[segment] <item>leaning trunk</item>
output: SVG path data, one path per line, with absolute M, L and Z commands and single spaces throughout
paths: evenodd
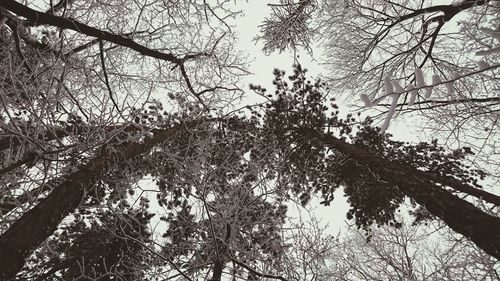
M 346 154 L 356 161 L 365 165 L 373 172 L 377 174 L 385 181 L 399 188 L 399 190 L 419 204 L 425 207 L 428 212 L 444 221 L 449 227 L 473 241 L 477 246 L 492 256 L 500 260 L 500 218 L 488 214 L 477 208 L 472 204 L 455 196 L 432 182 L 432 180 L 422 176 L 421 172 L 411 167 L 395 164 L 362 148 L 352 145 L 332 136 L 325 136 L 314 130 L 306 130 L 302 132 L 314 137 L 318 138 L 333 149 Z
M 36 206 L 24 214 L 21 218 L 14 222 L 6 232 L 0 236 L 0 280 L 11 280 L 24 264 L 26 258 L 30 256 L 37 247 L 55 231 L 63 218 L 76 209 L 83 199 L 85 191 L 90 189 L 112 167 L 117 164 L 134 158 L 148 151 L 153 147 L 169 139 L 177 132 L 186 126 L 191 127 L 199 123 L 194 121 L 188 124 L 183 124 L 164 130 L 158 131 L 152 138 L 148 138 L 142 143 L 129 143 L 121 146 L 112 153 L 108 151 L 102 153 L 77 171 L 69 175 L 44 199 Z

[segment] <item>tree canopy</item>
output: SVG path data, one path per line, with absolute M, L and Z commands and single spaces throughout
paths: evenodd
M 306 0 L 302 1 L 284 0 L 273 6 L 273 12 L 262 25 L 262 33 L 259 37 L 264 43 L 265 51 L 285 51 L 289 48 L 311 50 L 316 45 L 324 55 L 321 61 L 329 73 L 325 73 L 325 77 L 332 85 L 338 98 L 349 101 L 358 109 L 371 109 L 370 113 L 385 131 L 393 119 L 399 119 L 431 135 L 437 136 L 451 149 L 466 145 L 474 148 L 477 154 L 470 162 L 487 170 L 493 176 L 497 176 L 499 160 L 496 145 L 498 133 L 498 76 L 500 36 L 498 30 L 500 7 L 498 1 L 478 1 L 474 0 L 452 1 L 360 1 L 356 0 L 338 1 Z
M 381 244 L 380 239 L 411 239 L 412 228 L 439 225 L 468 243 L 468 251 L 484 258 L 481 270 L 494 277 L 500 256 L 500 196 L 483 188 L 483 180 L 491 174 L 469 163 L 476 151 L 468 145 L 451 148 L 437 139 L 413 143 L 396 140 L 377 125 L 377 118 L 363 117 L 360 112 L 342 115 L 331 90 L 344 91 L 329 78 L 310 78 L 304 66 L 296 62 L 289 74 L 275 68 L 272 89 L 250 84 L 250 90 L 267 99 L 264 103 L 237 109 L 236 102 L 243 93 L 239 83 L 247 65 L 242 55 L 233 50 L 236 34 L 229 20 L 240 12 L 231 1 L 112 1 L 106 4 L 94 1 L 65 0 L 28 4 L 11 0 L 0 2 L 0 56 L 5 64 L 0 67 L 0 162 L 0 280 L 296 280 L 342 276 L 346 266 L 355 268 L 360 277 L 377 273 L 352 264 L 386 251 L 401 253 L 401 249 Z M 319 10 L 318 2 L 306 0 L 273 5 L 274 17 L 262 25 L 267 50 L 285 50 L 287 46 L 310 46 L 308 23 L 317 11 L 328 11 L 328 5 Z M 288 207 L 296 205 L 307 207 L 317 197 L 322 205 L 330 206 L 338 190 L 343 190 L 350 208 L 346 215 L 373 248 L 363 248 L 355 232 L 341 239 L 326 235 L 314 221 L 294 224 Z M 442 11 L 441 26 L 463 11 L 495 7 L 490 1 L 465 1 L 431 8 L 406 8 L 391 2 L 395 9 L 379 10 L 353 1 L 357 8 L 394 22 L 371 40 L 390 38 L 385 33 L 413 17 Z M 399 92 L 393 76 L 406 70 L 395 68 L 385 85 L 395 101 L 412 92 Z M 390 276 L 424 277 L 427 272 L 407 271 L 414 261 L 407 261 L 403 269 L 395 267 Z M 379 88 L 374 85 L 362 90 L 371 104 Z M 331 263 L 334 248 L 352 255 L 341 255 L 346 261 Z M 373 79 L 384 85 L 384 72 L 381 77 L 349 75 Z M 344 13 L 362 26 L 365 15 L 356 19 L 351 13 Z M 495 65 L 479 70 L 479 75 L 495 69 Z M 351 240 L 356 242 L 351 251 L 345 245 Z M 483 83 L 494 88 L 495 78 Z M 350 36 L 368 37 L 353 30 Z M 291 30 L 281 30 L 287 21 Z M 378 17 L 366 17 L 378 24 Z M 437 37 L 439 28 L 428 36 Z M 408 59 L 421 59 L 408 53 Z M 392 260 L 382 253 L 389 265 Z M 424 41 L 416 44 L 425 49 Z M 491 14 L 484 12 L 486 22 Z

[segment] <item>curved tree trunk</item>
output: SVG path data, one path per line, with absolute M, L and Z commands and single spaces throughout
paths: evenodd
M 432 182 L 432 180 L 423 176 L 421 172 L 411 167 L 395 164 L 362 148 L 356 146 L 345 142 L 333 136 L 326 136 L 312 129 L 304 129 L 302 133 L 319 139 L 332 148 L 342 153 L 348 154 L 351 158 L 367 166 L 373 172 L 377 174 L 385 181 L 398 187 L 400 191 L 424 207 L 433 215 L 438 217 L 456 232 L 465 236 L 490 255 L 500 260 L 500 218 L 488 214 L 477 208 L 472 204 L 455 196 Z
M 53 189 L 49 195 L 15 222 L 11 226 L 5 233 L 0 236 L 0 280 L 11 280 L 22 267 L 26 258 L 30 256 L 37 247 L 55 231 L 62 219 L 77 208 L 83 198 L 85 191 L 93 187 L 98 180 L 102 178 L 110 168 L 117 164 L 134 158 L 148 151 L 153 147 L 167 140 L 185 127 L 192 127 L 201 121 L 193 121 L 191 122 L 156 132 L 152 138 L 148 138 L 142 143 L 128 143 L 117 148 L 115 152 L 105 151 L 75 172 L 65 177 L 63 181 Z

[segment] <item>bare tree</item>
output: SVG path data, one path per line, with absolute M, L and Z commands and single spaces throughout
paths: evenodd
M 260 37 L 265 41 L 266 50 L 302 47 L 317 42 L 325 51 L 324 63 L 331 72 L 327 76 L 338 96 L 355 104 L 358 109 L 369 107 L 373 109 L 369 114 L 386 121 L 380 126 L 385 130 L 393 118 L 413 117 L 405 122 L 413 123 L 441 138 L 452 148 L 463 145 L 474 147 L 478 156 L 471 158 L 472 162 L 488 169 L 493 175 L 497 174 L 498 153 L 495 142 L 498 131 L 498 121 L 499 99 L 494 93 L 498 91 L 499 10 L 498 1 L 477 1 L 473 0 L 441 2 L 425 1 L 347 1 L 281 1 L 274 6 L 274 14 L 264 23 Z M 287 24 L 290 18 L 297 18 L 296 24 Z M 281 36 L 273 36 L 273 31 L 280 31 Z
M 438 221 L 427 221 L 415 223 L 412 218 L 399 216 L 398 220 L 402 223 L 399 227 L 387 226 L 371 227 L 369 231 L 362 230 L 353 225 L 349 221 L 345 221 L 346 226 L 335 235 L 331 235 L 331 231 L 328 226 L 318 221 L 314 216 L 308 222 L 300 221 L 291 225 L 285 250 L 288 263 L 284 270 L 292 280 L 316 280 L 320 281 L 333 280 L 409 280 L 497 280 L 499 275 L 500 263 L 466 239 L 458 236 L 450 229 Z M 412 208 L 406 205 L 403 209 Z
M 375 228 L 368 234 L 353 228 L 349 230 L 339 243 L 339 247 L 333 248 L 327 263 L 331 263 L 333 268 L 339 270 L 330 270 L 330 280 L 357 280 L 361 279 L 380 280 L 492 280 L 498 279 L 499 262 L 487 255 L 465 239 L 457 238 L 455 234 L 445 227 L 441 226 L 437 223 L 432 223 L 428 227 L 423 224 L 413 225 L 405 219 L 401 228 L 387 227 Z

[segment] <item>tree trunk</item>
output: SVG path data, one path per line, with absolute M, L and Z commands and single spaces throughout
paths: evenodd
M 485 201 L 486 202 L 492 204 L 496 206 L 500 206 L 500 196 L 493 194 L 481 189 L 476 188 L 468 184 L 460 182 L 459 180 L 449 177 L 445 177 L 430 173 L 421 171 L 419 171 L 422 176 L 433 181 L 433 182 L 442 184 L 456 190 Z
M 500 218 L 488 214 L 475 207 L 473 204 L 459 198 L 433 183 L 431 179 L 426 178 L 417 170 L 412 167 L 405 166 L 393 163 L 364 149 L 345 142 L 332 136 L 326 136 L 313 129 L 306 129 L 301 132 L 319 139 L 332 148 L 342 153 L 348 154 L 351 158 L 365 165 L 373 172 L 379 175 L 381 179 L 391 184 L 396 186 L 407 196 L 426 208 L 431 214 L 440 218 L 452 229 L 468 238 L 490 255 L 500 260 Z
M 214 262 L 213 267 L 213 273 L 211 279 L 208 281 L 221 281 L 222 273 L 223 273 L 224 263 L 220 260 L 218 259 Z
M 192 122 L 159 131 L 152 138 L 148 138 L 142 143 L 129 143 L 121 146 L 114 152 L 105 151 L 77 171 L 67 176 L 49 195 L 10 226 L 8 230 L 0 236 L 0 280 L 11 280 L 22 267 L 26 258 L 30 256 L 37 247 L 54 232 L 61 221 L 80 204 L 86 190 L 90 189 L 114 165 L 134 158 L 172 137 L 177 132 L 186 127 L 192 127 L 201 121 L 192 121 Z

